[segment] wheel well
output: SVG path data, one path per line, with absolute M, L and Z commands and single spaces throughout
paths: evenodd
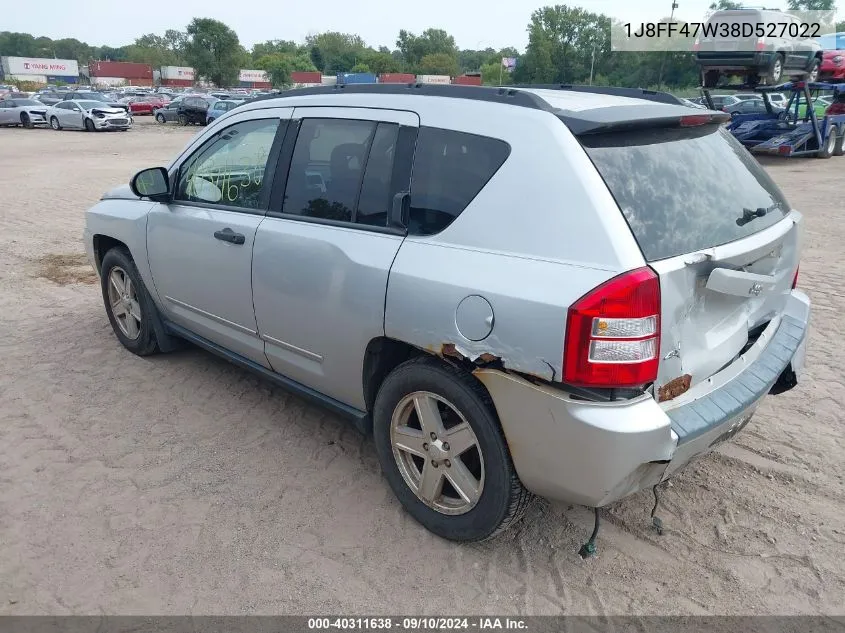
M 396 367 L 409 359 L 425 354 L 421 350 L 406 343 L 385 337 L 379 337 L 370 341 L 365 352 L 363 367 L 363 385 L 366 407 L 368 411 L 372 411 L 379 388 L 386 377 Z
M 96 262 L 96 266 L 98 273 L 101 271 L 101 263 L 106 253 L 110 250 L 116 247 L 120 247 L 127 248 L 126 244 L 114 238 L 104 235 L 93 235 L 93 248 Z

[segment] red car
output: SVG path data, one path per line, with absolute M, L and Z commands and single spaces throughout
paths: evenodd
M 158 97 L 137 97 L 131 99 L 128 104 L 130 111 L 133 115 L 141 115 L 145 114 L 152 115 L 155 109 L 165 107 L 168 102 Z
M 818 81 L 845 81 L 845 50 L 824 50 L 823 57 L 819 70 Z

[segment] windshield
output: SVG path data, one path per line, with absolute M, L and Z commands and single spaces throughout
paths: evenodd
M 14 102 L 19 106 L 43 106 L 43 104 L 36 100 L 30 99 L 19 99 Z
M 101 101 L 101 102 L 108 101 L 108 98 L 104 94 L 95 92 L 85 93 L 84 96 L 87 99 Z M 82 96 L 84 95 L 79 95 Z
M 790 207 L 775 184 L 750 153 L 723 127 L 703 126 L 695 128 L 648 129 L 607 135 L 584 136 L 579 139 L 618 203 L 647 261 L 654 261 L 738 240 L 775 224 L 789 212 Z

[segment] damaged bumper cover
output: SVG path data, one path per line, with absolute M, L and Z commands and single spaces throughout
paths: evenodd
M 672 401 L 660 404 L 648 393 L 630 400 L 596 402 L 579 399 L 560 389 L 532 383 L 518 376 L 493 369 L 477 369 L 475 375 L 485 384 L 495 404 L 516 469 L 525 487 L 546 498 L 598 508 L 662 481 L 744 428 L 759 404 L 783 375 L 799 374 L 803 370 L 810 311 L 810 300 L 801 291 L 792 291 L 782 314 L 773 319 L 754 345 L 730 365 Z

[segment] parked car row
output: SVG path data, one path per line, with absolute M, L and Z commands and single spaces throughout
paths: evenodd
M 212 95 L 190 94 L 176 98 L 167 104 L 155 110 L 154 115 L 157 122 L 163 124 L 170 122 L 177 122 L 183 125 L 195 124 L 204 125 L 209 124 L 227 112 L 246 102 L 246 100 L 232 98 L 228 99 L 219 99 Z

